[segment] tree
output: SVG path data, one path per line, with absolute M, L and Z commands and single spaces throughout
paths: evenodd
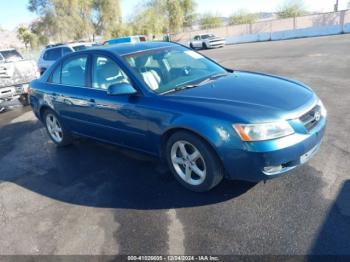
M 191 27 L 193 24 L 196 18 L 195 10 L 196 6 L 196 2 L 193 0 L 183 0 L 180 2 L 184 17 L 183 22 L 183 26 L 187 27 Z
M 19 26 L 17 30 L 17 37 L 24 43 L 26 50 L 30 44 L 32 48 L 35 45 L 34 41 L 35 39 L 34 35 L 29 31 L 27 27 L 23 26 Z
M 52 40 L 59 41 L 63 41 L 85 39 L 89 39 L 96 34 L 103 35 L 107 38 L 119 35 L 121 26 L 121 12 L 119 2 L 119 0 L 29 0 L 28 8 L 29 10 L 38 14 L 41 25 L 40 26 L 49 36 Z
M 247 24 L 251 24 L 255 22 L 256 20 L 256 14 L 248 13 L 247 11 L 243 10 L 239 10 L 239 11 L 233 14 L 229 17 L 229 23 L 230 25 Z
M 203 15 L 200 20 L 200 24 L 202 29 L 212 28 L 219 27 L 223 25 L 223 21 L 222 20 L 218 15 L 214 15 L 210 13 L 207 13 Z
M 138 13 L 134 17 L 133 22 L 132 20 L 133 33 L 137 34 L 152 35 L 158 35 L 166 33 L 168 29 L 168 21 L 164 14 L 164 6 L 158 1 L 152 1 L 152 3 L 149 3 L 144 6 L 142 6 Z
M 166 4 L 165 9 L 167 14 L 168 20 L 168 24 L 169 32 L 172 33 L 177 33 L 184 23 L 184 13 L 181 5 L 179 1 L 177 0 L 166 0 Z
M 94 0 L 93 11 L 96 16 L 92 18 L 95 29 L 95 33 L 99 35 L 103 35 L 105 38 L 116 37 L 121 35 L 122 18 L 119 0 Z
M 138 34 L 153 35 L 158 35 L 168 33 L 175 33 L 179 32 L 182 27 L 193 24 L 195 3 L 193 0 L 149 0 L 142 5 L 136 13 L 133 18 L 131 23 L 133 28 L 134 33 Z
M 307 12 L 305 9 L 304 4 L 302 0 L 288 0 L 288 1 L 284 3 L 284 5 L 280 7 L 277 13 L 279 18 L 288 18 L 302 16 L 308 13 Z

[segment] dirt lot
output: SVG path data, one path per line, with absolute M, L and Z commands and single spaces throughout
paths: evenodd
M 77 140 L 72 147 L 57 149 L 50 141 L 43 126 L 35 118 L 29 108 L 14 108 L 0 115 L 0 254 L 225 254 L 350 254 L 350 81 L 350 35 L 337 36 L 236 45 L 214 50 L 208 50 L 203 53 L 229 67 L 278 74 L 297 79 L 310 85 L 323 100 L 328 110 L 329 118 L 326 136 L 319 152 L 309 163 L 283 177 L 255 185 L 234 181 L 226 181 L 209 193 L 198 194 L 187 191 L 177 184 L 169 172 L 151 158 L 86 140 Z

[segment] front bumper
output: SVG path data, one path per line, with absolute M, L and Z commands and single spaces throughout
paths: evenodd
M 222 160 L 226 170 L 229 179 L 245 180 L 248 181 L 257 182 L 277 177 L 305 163 L 313 157 L 319 149 L 325 130 L 326 122 L 326 118 L 323 118 L 311 131 L 303 133 L 296 133 L 292 135 L 277 139 L 267 141 L 251 142 L 246 142 L 244 145 L 244 149 L 236 150 L 226 150 L 224 157 Z M 272 169 L 266 169 L 266 167 L 278 167 L 279 165 L 280 168 L 276 170 Z
M 223 40 L 218 41 L 208 42 L 207 46 L 210 48 L 215 48 L 224 46 L 226 42 Z

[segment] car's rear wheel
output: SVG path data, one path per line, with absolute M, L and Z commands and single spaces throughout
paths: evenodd
M 203 49 L 208 49 L 208 47 L 206 43 L 203 43 L 202 46 Z
M 170 168 L 176 179 L 184 186 L 192 191 L 201 192 L 208 191 L 217 185 L 222 179 L 225 174 L 220 161 L 211 147 L 201 138 L 189 132 L 182 131 L 174 134 L 168 139 L 166 147 L 167 161 Z
M 194 49 L 194 47 L 192 43 L 190 43 L 190 48 L 193 49 Z
M 65 146 L 71 143 L 72 139 L 70 134 L 64 127 L 59 119 L 57 115 L 54 111 L 48 109 L 48 110 L 45 111 L 44 116 L 44 120 L 47 131 L 52 141 L 58 146 Z

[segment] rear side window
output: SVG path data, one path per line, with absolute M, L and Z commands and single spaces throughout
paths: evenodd
M 56 84 L 60 84 L 61 82 L 61 65 L 59 65 L 54 71 L 51 76 L 51 78 L 50 82 Z
M 67 47 L 63 47 L 62 50 L 63 55 L 62 53 L 63 56 L 67 54 L 72 53 L 72 50 L 71 49 Z
M 61 76 L 61 84 L 75 86 L 84 87 L 86 82 L 87 60 L 87 56 L 85 55 L 83 56 L 75 56 L 64 61 L 62 65 Z
M 54 48 L 56 49 L 51 49 L 46 51 L 43 57 L 44 60 L 53 61 L 54 61 L 58 60 L 61 56 L 61 48 Z
M 78 51 L 87 49 L 87 46 L 85 45 L 77 45 L 79 46 L 75 46 L 72 48 L 76 51 Z

